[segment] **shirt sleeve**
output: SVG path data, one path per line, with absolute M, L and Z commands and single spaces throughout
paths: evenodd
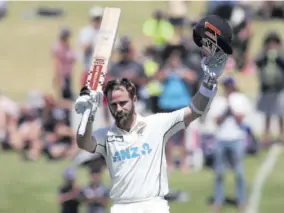
M 109 128 L 103 128 L 96 130 L 93 134 L 94 139 L 95 137 L 96 143 L 97 143 L 96 148 L 94 152 L 95 153 L 99 154 L 105 157 L 106 155 L 106 136 L 108 129 Z
M 164 139 L 166 142 L 170 138 L 175 134 L 180 131 L 180 130 L 185 129 L 184 116 L 184 109 L 180 109 L 169 113 L 161 113 L 157 114 L 158 116 L 159 126 L 160 124 L 164 133 Z

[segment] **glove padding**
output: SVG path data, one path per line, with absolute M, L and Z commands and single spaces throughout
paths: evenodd
M 94 113 L 102 101 L 103 97 L 103 92 L 101 91 L 93 91 L 88 88 L 88 87 L 83 87 L 80 92 L 80 96 L 76 99 L 75 104 L 75 111 L 79 114 L 83 114 L 87 109 L 91 109 L 91 112 Z

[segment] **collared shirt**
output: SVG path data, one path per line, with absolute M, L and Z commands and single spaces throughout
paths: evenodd
M 185 128 L 184 119 L 184 110 L 183 109 L 168 113 L 160 113 L 144 117 L 138 115 L 135 124 L 129 132 L 121 129 L 114 125 L 110 127 L 98 130 L 93 133 L 97 143 L 96 153 L 103 155 L 106 161 L 112 183 L 112 187 L 110 193 L 110 198 L 116 203 L 127 203 L 143 201 L 158 197 L 164 197 L 168 192 L 168 188 L 167 167 L 165 153 L 165 145 L 169 138 L 179 131 Z

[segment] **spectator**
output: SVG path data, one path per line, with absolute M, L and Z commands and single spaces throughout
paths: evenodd
M 186 1 L 169 1 L 168 4 L 168 11 L 169 21 L 173 26 L 175 28 L 175 32 L 181 35 L 183 32 L 183 26 L 185 26 L 187 19 L 186 21 L 186 17 L 188 13 L 188 2 Z
M 181 55 L 177 52 L 173 52 L 168 59 L 167 63 L 157 74 L 157 78 L 163 85 L 163 90 L 159 98 L 158 102 L 160 111 L 165 112 L 171 112 L 182 108 L 190 104 L 192 95 L 191 90 L 191 85 L 196 79 L 195 73 L 190 70 L 182 63 L 181 59 Z M 179 133 L 181 138 L 179 146 L 181 153 L 181 165 L 182 171 L 187 172 L 186 157 L 187 157 L 186 153 L 185 134 L 185 130 Z M 169 141 L 166 146 L 167 160 L 170 170 L 173 169 L 173 159 L 172 154 L 173 142 Z
M 174 29 L 170 22 L 169 22 L 165 16 L 162 11 L 158 10 L 156 11 L 155 11 L 152 17 L 147 20 L 146 21 L 143 25 L 143 33 L 146 37 L 148 41 L 147 44 L 153 48 L 156 49 L 161 50 L 167 42 L 171 39 L 174 34 Z
M 229 21 L 229 22 L 232 27 L 234 35 L 233 43 L 232 43 L 234 51 L 233 56 L 235 60 L 237 69 L 243 72 L 249 71 L 252 67 L 249 59 L 248 50 L 250 39 L 252 35 L 252 18 L 248 11 L 243 8 L 242 6 L 233 4 L 228 2 L 226 4 L 225 2 L 216 7 L 212 12 L 212 14 L 217 15 Z
M 76 154 L 78 149 L 75 140 L 75 133 L 73 129 L 68 125 L 68 115 L 67 110 L 57 105 L 57 104 L 52 96 L 45 96 L 45 106 L 43 110 L 43 120 L 44 138 L 46 143 L 45 148 L 45 152 L 50 159 L 58 159 L 66 157 L 71 158 Z
M 144 69 L 142 64 L 133 59 L 133 55 L 131 51 L 131 46 L 129 46 L 129 43 L 121 43 L 121 44 L 118 48 L 118 61 L 112 64 L 109 71 L 110 78 L 127 78 L 132 81 L 135 85 L 137 89 L 138 95 L 137 93 L 138 100 L 141 100 L 142 98 L 141 92 L 147 82 L 147 78 L 145 74 Z
M 265 20 L 278 19 L 283 19 L 284 17 L 284 6 L 283 2 L 279 1 L 280 2 L 274 1 L 264 1 L 261 6 L 257 12 L 257 15 L 263 19 Z
M 6 96 L 2 93 L 0 93 L 0 143 L 2 147 L 4 150 L 9 149 L 11 149 L 13 145 L 11 143 L 12 140 L 14 140 L 14 137 L 17 137 L 18 124 L 18 120 L 20 116 L 20 107 L 17 105 L 18 104 Z
M 11 138 L 11 142 L 14 148 L 22 154 L 25 159 L 30 160 L 36 160 L 40 157 L 42 149 L 42 141 L 41 139 L 42 131 L 41 110 L 43 106 L 43 101 L 42 96 L 40 92 L 35 90 L 29 92 L 27 99 L 27 103 L 22 107 L 21 116 L 18 123 L 18 128 L 16 133 Z
M 92 170 L 91 168 L 91 183 L 86 187 L 82 190 L 82 194 L 81 199 L 82 202 L 87 204 L 87 213 L 106 213 L 106 208 L 109 201 L 109 190 L 107 186 L 102 183 L 101 176 L 101 170 L 97 168 L 93 168 Z
M 72 73 L 74 65 L 75 59 L 76 61 L 75 54 L 75 53 L 71 47 L 70 42 L 70 38 L 71 34 L 70 29 L 64 27 L 60 29 L 59 37 L 59 41 L 53 46 L 52 51 L 54 62 L 54 77 L 53 82 L 55 87 L 59 93 L 59 97 L 66 99 L 71 99 L 71 101 L 73 97 L 72 86 Z
M 84 27 L 80 32 L 79 39 L 80 44 L 83 55 L 83 62 L 84 66 L 83 71 L 81 78 L 81 85 L 84 85 L 86 81 L 88 73 L 89 70 L 92 62 L 93 50 L 95 43 L 96 45 L 96 40 L 100 27 L 104 10 L 103 8 L 99 7 L 94 7 L 90 9 L 89 13 L 90 23 L 89 25 Z
M 146 91 L 148 96 L 147 105 L 148 109 L 153 113 L 157 113 L 159 110 L 158 106 L 158 102 L 159 94 L 160 96 L 162 90 L 162 86 L 161 84 L 155 77 L 159 69 L 159 64 L 157 58 L 156 52 L 151 49 L 147 49 L 145 52 L 143 63 L 145 74 L 149 80 L 146 86 Z
M 279 121 L 280 139 L 284 140 L 283 117 L 283 108 L 284 98 L 283 94 L 284 90 L 284 58 L 282 42 L 279 35 L 275 32 L 270 32 L 266 37 L 264 41 L 263 49 L 259 55 L 256 60 L 256 64 L 258 68 L 259 72 L 260 91 L 260 98 L 258 102 L 258 110 L 265 114 L 265 127 L 263 139 L 263 143 L 266 144 L 271 140 L 270 135 L 270 128 L 271 116 L 277 116 Z
M 0 21 L 6 17 L 7 13 L 7 5 L 6 0 L 0 0 Z
M 79 213 L 79 203 L 77 199 L 79 195 L 80 190 L 76 183 L 75 179 L 75 175 L 73 170 L 69 168 L 67 168 L 64 172 L 63 179 L 64 177 L 64 182 L 62 186 L 59 188 L 58 199 L 59 202 L 61 206 L 61 213 Z
M 246 134 L 242 127 L 243 120 L 250 107 L 249 102 L 243 94 L 238 91 L 235 81 L 232 77 L 229 76 L 224 78 L 223 83 L 224 91 L 224 95 L 217 100 L 213 100 L 208 116 L 209 117 L 215 120 L 216 125 L 215 138 L 216 141 L 214 151 L 214 168 L 216 176 L 215 182 L 214 199 L 212 208 L 212 212 L 217 213 L 221 211 L 221 207 L 224 201 L 224 194 L 223 183 L 225 171 L 225 168 L 230 165 L 233 169 L 236 177 L 236 190 L 239 212 L 245 212 L 246 194 L 246 187 L 243 166 L 243 161 L 245 150 L 245 144 Z

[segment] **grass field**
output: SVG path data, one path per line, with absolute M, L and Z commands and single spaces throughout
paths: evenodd
M 0 153 L 0 167 L 2 170 L 0 177 L 0 213 L 17 213 L 15 212 L 27 213 L 33 212 L 42 213 L 58 212 L 58 206 L 56 199 L 57 188 L 61 183 L 61 178 L 62 170 L 68 165 L 68 161 L 60 162 L 47 162 L 44 158 L 38 162 L 23 162 L 18 156 L 13 153 Z M 209 211 L 206 202 L 212 191 L 212 184 L 213 178 L 212 174 L 208 169 L 200 172 L 190 174 L 185 176 L 176 171 L 169 176 L 170 182 L 170 186 L 176 189 L 181 189 L 189 193 L 191 197 L 189 203 L 172 203 L 171 206 L 172 213 L 204 213 Z M 264 188 L 262 201 L 260 207 L 260 213 L 282 212 L 279 210 L 284 207 L 283 200 L 283 193 L 284 189 L 283 180 L 283 168 L 284 154 L 278 160 L 274 170 L 268 179 Z M 248 183 L 248 193 L 253 183 L 255 174 L 260 164 L 264 159 L 266 153 L 262 152 L 259 156 L 252 158 L 247 158 L 245 164 L 246 172 L 246 176 Z M 226 194 L 234 197 L 234 176 L 229 172 L 226 178 Z M 88 179 L 88 175 L 85 169 L 80 168 L 78 175 L 79 184 L 86 184 Z M 225 207 L 223 213 L 233 213 L 237 211 L 233 208 Z M 108 174 L 105 174 L 105 180 L 109 182 Z
M 69 25 L 73 31 L 73 43 L 76 48 L 79 29 L 88 23 L 88 9 L 95 4 L 91 2 L 9 2 L 9 16 L 0 23 L 0 70 L 1 74 L 0 83 L 0 89 L 15 100 L 23 101 L 28 90 L 38 88 L 45 92 L 54 93 L 51 83 L 52 71 L 52 66 L 50 54 L 50 47 L 55 41 L 59 27 L 63 25 Z M 56 201 L 56 190 L 61 181 L 60 177 L 62 170 L 69 162 L 47 163 L 44 159 L 36 163 L 30 163 L 22 162 L 17 155 L 10 153 L 0 153 L 0 213 L 45 213 L 58 212 Z M 208 208 L 205 204 L 206 198 L 211 194 L 212 174 L 208 171 L 203 171 L 185 176 L 177 172 L 170 176 L 171 187 L 188 191 L 192 196 L 190 202 L 186 204 L 172 204 L 172 213 L 205 213 Z M 147 19 L 155 8 L 166 9 L 166 4 L 162 2 L 96 2 L 97 5 L 108 6 L 114 6 L 122 8 L 122 14 L 120 28 L 120 33 L 129 33 L 133 38 L 139 48 L 144 42 L 141 32 L 142 23 Z M 278 162 L 274 171 L 266 183 L 261 204 L 261 213 L 281 213 L 284 206 L 283 198 L 284 194 L 284 169 L 283 164 L 284 156 L 282 155 Z M 22 19 L 22 13 L 38 6 L 53 6 L 64 7 L 67 16 L 55 19 Z M 255 56 L 262 46 L 262 38 L 270 29 L 275 29 L 284 35 L 282 23 L 278 22 L 268 23 L 254 22 L 254 36 L 251 43 L 250 56 Z M 262 152 L 257 158 L 247 158 L 245 166 L 249 190 L 252 184 L 254 176 L 266 153 Z M 237 74 L 241 89 L 251 97 L 255 97 L 257 89 L 256 75 L 244 76 Z M 204 2 L 191 2 L 189 5 L 190 17 L 198 17 L 200 12 L 204 10 Z M 77 63 L 74 75 L 74 88 L 78 89 L 81 64 Z M 225 186 L 229 194 L 233 194 L 234 186 L 234 178 L 229 175 Z M 81 184 L 86 183 L 87 177 L 83 170 L 79 172 Z M 234 212 L 234 209 L 226 208 L 225 213 Z

